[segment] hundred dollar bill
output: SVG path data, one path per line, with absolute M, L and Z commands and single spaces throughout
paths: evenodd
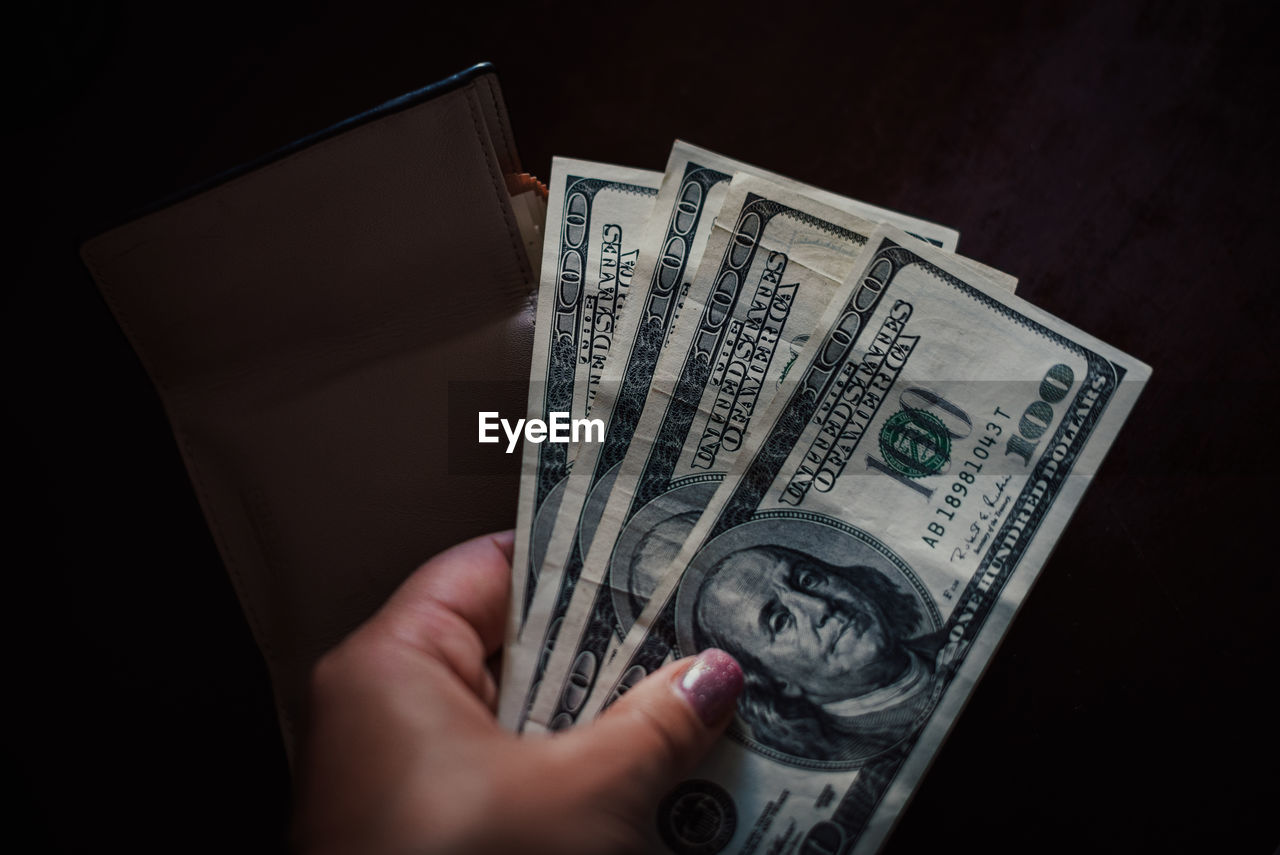
M 576 577 L 617 472 L 645 406 L 656 364 L 700 261 L 714 219 L 734 173 L 745 172 L 794 188 L 817 201 L 875 220 L 887 220 L 947 250 L 954 250 L 959 234 L 951 229 L 810 187 L 678 140 L 673 146 L 637 270 L 637 279 L 649 287 L 636 301 L 643 308 L 623 318 L 616 339 L 628 348 L 627 358 L 617 358 L 605 366 L 604 397 L 593 402 L 593 415 L 605 419 L 605 442 L 584 447 L 580 474 L 568 484 L 551 540 L 558 546 L 549 550 L 549 575 L 562 580 L 556 591 L 547 590 L 532 609 L 534 624 L 513 646 L 519 650 L 511 658 L 523 663 L 535 659 L 535 674 L 527 682 L 514 673 L 504 681 L 499 701 L 499 722 L 515 728 L 523 720 L 540 676 L 568 606 Z
M 585 418 L 592 386 L 598 385 L 604 360 L 634 272 L 640 239 L 661 182 L 661 173 L 555 157 L 549 189 L 535 327 L 527 417 L 550 421 L 550 413 L 569 413 L 571 418 Z M 524 443 L 507 634 L 509 645 L 519 631 L 536 581 L 537 569 L 568 477 L 577 443 Z M 504 681 L 517 679 L 522 665 L 517 654 L 504 657 Z
M 535 675 L 525 682 L 516 674 L 503 681 L 498 718 L 509 728 L 522 722 L 566 610 L 581 562 L 649 394 L 656 364 L 702 257 L 712 223 L 734 173 L 745 172 L 783 184 L 825 204 L 875 220 L 887 220 L 945 249 L 954 249 L 959 234 L 950 229 L 813 188 L 677 140 L 671 152 L 661 190 L 648 227 L 636 275 L 647 288 L 636 300 L 638 309 L 622 318 L 617 337 L 627 355 L 607 362 L 602 394 L 593 401 L 592 415 L 606 420 L 605 441 L 584 447 L 578 476 L 570 480 L 555 523 L 547 575 L 562 580 L 553 592 L 547 585 L 532 609 L 533 623 L 510 648 L 518 650 L 508 658 L 524 663 L 535 659 Z M 615 531 L 605 538 L 612 543 Z
M 528 717 L 532 727 L 562 728 L 571 724 L 598 670 L 644 604 L 657 574 L 672 556 L 731 462 L 754 409 L 763 405 L 813 328 L 792 323 L 781 358 L 777 358 L 772 344 L 752 350 L 759 328 L 743 330 L 736 319 L 715 371 L 703 372 L 697 361 L 682 363 L 688 335 L 680 335 L 680 353 L 664 351 L 665 369 L 637 371 L 635 375 L 647 386 L 652 375 L 669 381 L 642 416 L 638 404 L 630 405 L 631 419 L 613 418 L 606 432 L 606 443 L 598 450 L 584 450 L 578 473 L 571 478 L 544 563 L 547 580 L 555 578 L 558 556 L 565 555 L 561 598 L 552 614 L 541 657 L 547 665 L 532 687 Z M 778 183 L 760 184 L 761 194 L 784 189 L 809 207 L 826 205 L 852 215 L 910 219 L 782 178 Z M 733 168 L 741 164 L 678 142 L 658 201 L 658 209 L 680 166 L 707 161 L 720 168 Z M 690 431 L 693 409 L 669 407 L 666 398 L 677 377 L 696 410 L 700 430 Z M 955 235 L 914 220 L 909 226 L 940 244 L 954 245 Z M 751 305 L 756 314 L 767 314 L 767 301 L 757 299 Z M 702 280 L 699 293 L 708 293 L 712 283 Z M 629 374 L 620 381 L 625 385 L 639 386 Z M 736 206 L 725 203 L 720 213 L 732 213 Z M 1010 291 L 1017 282 L 1000 274 Z M 606 372 L 606 386 L 614 390 L 613 378 Z M 647 389 L 631 396 L 644 402 Z M 685 366 L 695 373 L 681 378 Z M 610 448 L 610 432 L 619 442 Z M 572 514 L 581 501 L 580 518 Z M 745 306 L 749 293 L 739 294 Z
M 1151 372 L 1144 364 L 1005 293 L 951 258 L 882 226 L 824 319 L 825 333 L 811 341 L 755 430 L 584 707 L 589 716 L 663 662 L 713 645 L 726 649 L 742 663 L 747 680 L 728 739 L 660 807 L 656 833 L 672 851 L 780 851 L 872 852 L 877 849 L 960 711 Z
M 573 722 L 602 658 L 613 628 L 583 644 L 579 630 L 561 634 L 563 622 L 579 616 L 568 611 L 574 594 L 587 603 L 603 581 L 591 578 L 582 590 L 575 586 L 585 566 L 582 556 L 597 541 L 606 548 L 621 529 L 625 511 L 646 508 L 623 542 L 631 557 L 615 565 L 625 578 L 612 585 L 618 600 L 594 605 L 633 617 L 728 467 L 756 408 L 767 402 L 791 359 L 813 331 L 832 293 L 851 270 L 859 250 L 874 227 L 873 221 L 819 204 L 792 188 L 737 172 L 723 201 L 701 265 L 686 296 L 689 306 L 654 371 L 651 395 L 621 465 L 594 485 L 581 476 L 571 480 L 548 550 L 549 559 L 568 551 L 556 610 L 542 644 L 551 650 L 543 678 L 534 677 L 527 728 L 562 728 Z M 574 487 L 594 486 L 613 501 L 602 518 L 592 515 L 587 525 L 605 527 L 587 536 L 570 502 Z M 550 571 L 535 600 L 534 612 L 554 577 Z

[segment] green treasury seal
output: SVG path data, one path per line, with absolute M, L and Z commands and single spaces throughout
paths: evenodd
M 937 473 L 948 464 L 950 451 L 950 436 L 944 424 L 936 417 L 921 409 L 906 408 L 891 416 L 885 423 L 880 433 L 879 442 L 880 450 L 889 466 L 909 477 L 918 478 Z

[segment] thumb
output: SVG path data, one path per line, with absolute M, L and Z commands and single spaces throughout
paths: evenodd
M 560 734 L 570 751 L 580 759 L 577 767 L 594 769 L 595 787 L 633 795 L 644 802 L 655 802 L 708 751 L 727 726 L 743 684 L 743 673 L 737 661 L 724 651 L 712 647 L 691 658 L 671 662 L 635 685 L 592 724 Z

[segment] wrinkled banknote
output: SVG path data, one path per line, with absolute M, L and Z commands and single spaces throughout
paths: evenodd
M 698 770 L 663 801 L 654 840 L 672 852 L 875 851 L 956 717 L 1151 372 L 1144 364 L 1005 293 L 987 277 L 889 227 L 880 227 L 822 319 L 823 333 L 811 340 L 746 443 L 586 703 L 581 715 L 588 718 L 661 663 L 715 645 L 738 657 L 747 680 L 729 735 Z
M 851 267 L 859 243 L 849 243 L 847 255 L 823 268 L 834 277 L 800 287 L 803 325 L 790 318 L 786 337 L 768 327 L 769 303 L 744 287 L 735 295 L 743 317 L 732 321 L 720 353 L 706 354 L 691 346 L 701 328 L 678 330 L 654 377 L 655 396 L 643 415 L 623 461 L 596 485 L 579 520 L 568 519 L 573 507 L 569 498 L 562 504 L 545 563 L 548 579 L 554 578 L 560 539 L 577 524 L 576 542 L 563 572 L 573 593 L 544 640 L 545 668 L 533 686 L 526 727 L 560 729 L 572 724 L 603 663 L 646 602 L 656 576 L 675 553 L 730 465 L 750 426 L 752 413 L 766 404 L 813 329 L 812 322 Z M 721 232 L 726 234 L 741 212 L 729 218 L 747 191 L 823 218 L 839 213 L 811 199 L 816 195 L 840 204 L 844 214 L 858 214 L 865 205 L 790 184 L 791 189 L 739 173 L 733 184 L 744 192 L 730 195 L 721 212 Z M 772 223 L 774 230 L 796 226 L 810 234 L 788 234 L 798 284 L 811 269 L 813 255 L 839 247 L 839 241 L 812 223 L 790 224 L 785 218 Z M 701 269 L 694 293 L 709 294 L 722 271 L 710 263 Z M 988 273 L 1011 291 L 1017 280 L 962 258 L 964 265 Z M 582 478 L 575 476 L 565 494 L 571 498 Z M 584 450 L 582 476 L 593 456 Z M 774 358 L 783 344 L 788 353 L 782 360 Z M 701 311 L 716 311 L 710 302 Z M 794 290 L 782 295 L 794 301 Z
M 624 318 L 617 337 L 623 348 L 606 366 L 603 390 L 606 425 L 604 442 L 582 448 L 578 474 L 569 479 L 541 566 L 546 571 L 529 611 L 531 618 L 520 638 L 519 662 L 536 662 L 530 675 L 510 674 L 514 679 L 504 686 L 500 718 L 506 726 L 521 727 L 541 686 L 542 677 L 575 599 L 575 586 L 584 566 L 603 567 L 603 563 L 584 565 L 598 527 L 603 528 L 601 545 L 611 553 L 624 521 L 617 517 L 600 519 L 641 416 L 650 399 L 651 383 L 665 343 L 671 340 L 679 310 L 691 286 L 732 175 L 742 172 L 769 180 L 811 200 L 869 220 L 891 222 L 938 246 L 954 250 L 958 234 L 953 230 L 807 186 L 678 140 L 672 149 L 636 276 L 649 290 L 635 301 L 642 309 Z M 622 624 L 602 615 L 595 623 L 608 628 L 590 639 L 592 652 L 580 662 L 585 667 L 601 663 L 607 637 L 626 630 L 632 612 L 621 612 Z M 582 623 L 572 624 L 567 643 L 572 650 L 580 640 Z M 511 694 L 522 689 L 520 712 L 513 717 Z M 561 666 L 554 676 L 558 693 L 568 672 Z M 581 608 L 590 611 L 590 601 L 578 593 Z M 581 683 L 568 687 L 576 696 Z
M 640 240 L 661 182 L 661 173 L 561 158 L 554 159 L 545 222 L 527 417 L 548 421 L 552 412 L 570 413 L 570 418 L 585 418 L 596 388 L 633 278 Z M 578 444 L 544 442 L 524 444 L 507 634 L 509 652 L 504 658 L 504 684 L 529 667 L 522 664 L 514 644 L 536 581 L 538 567 Z
M 624 552 L 613 562 L 582 563 L 575 594 L 616 620 L 631 623 L 673 558 L 733 460 L 757 409 L 762 410 L 780 385 L 782 377 L 809 338 L 841 282 L 852 272 L 859 252 L 877 224 L 815 203 L 778 185 L 740 173 L 733 180 L 707 245 L 707 263 L 700 267 L 688 295 L 687 322 L 680 324 L 651 381 L 654 393 L 637 426 L 602 515 L 599 552 Z M 593 616 L 582 610 L 569 614 L 551 656 L 525 726 L 558 729 L 572 725 L 603 658 L 613 627 L 585 638 L 570 621 Z M 593 572 L 609 563 L 612 579 Z

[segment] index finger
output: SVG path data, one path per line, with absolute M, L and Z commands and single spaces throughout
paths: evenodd
M 425 612 L 433 612 L 441 608 L 456 615 L 472 627 L 478 636 L 487 657 L 501 647 L 504 635 L 514 537 L 513 530 L 472 538 L 438 554 L 420 567 L 397 589 L 375 617 L 400 637 L 425 647 L 433 646 L 439 639 L 422 636 L 432 631 L 437 621 L 420 619 Z

